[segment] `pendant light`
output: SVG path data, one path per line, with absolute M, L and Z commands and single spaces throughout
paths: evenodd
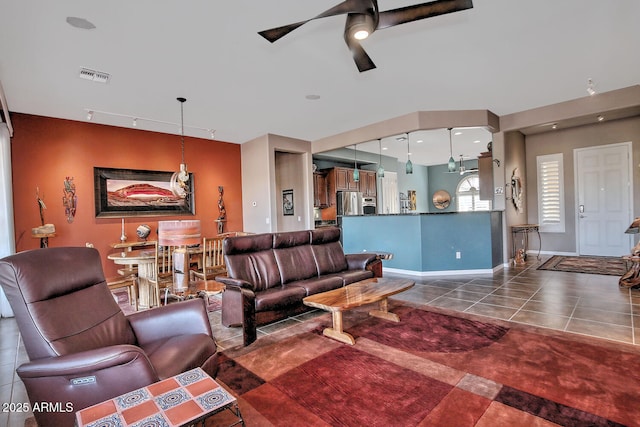
M 405 169 L 406 174 L 412 174 L 413 172 L 413 166 L 410 157 L 411 154 L 409 150 L 409 141 L 410 143 L 409 133 L 407 133 L 407 160 L 406 164 Z
M 454 157 L 453 159 L 452 150 L 452 128 L 448 128 L 449 133 L 450 147 L 450 157 L 448 161 L 448 172 L 455 172 L 456 164 Z
M 377 173 L 378 177 L 383 178 L 384 176 L 384 168 L 382 162 L 381 152 L 382 150 L 381 143 L 381 139 L 379 139 L 379 165 L 377 171 Z
M 180 129 L 181 133 L 181 159 L 180 170 L 172 175 L 170 183 L 170 187 L 174 195 L 183 198 L 185 198 L 189 192 L 188 184 L 189 176 L 184 156 L 184 119 L 183 106 L 187 98 L 179 97 L 176 99 L 180 102 L 181 108 L 181 125 Z
M 357 144 L 355 144 L 354 147 L 354 163 L 355 167 L 353 173 L 353 181 L 355 182 L 359 182 L 360 175 L 359 172 L 357 164 Z

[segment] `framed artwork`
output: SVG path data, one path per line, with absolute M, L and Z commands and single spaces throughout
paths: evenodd
M 170 184 L 173 172 L 124 169 L 104 168 L 94 167 L 95 217 L 159 216 L 168 215 L 195 215 L 193 174 L 189 172 L 188 191 L 186 197 L 182 198 L 172 193 Z
M 409 210 L 416 210 L 417 208 L 417 200 L 416 191 L 414 190 L 408 190 L 409 206 Z
M 287 190 L 283 190 L 283 215 L 288 216 L 294 215 L 294 208 L 293 189 L 289 189 Z

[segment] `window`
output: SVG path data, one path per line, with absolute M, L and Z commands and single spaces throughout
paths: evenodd
M 538 199 L 538 219 L 541 232 L 564 232 L 565 228 L 563 174 L 563 157 L 562 153 L 537 156 L 537 177 Z
M 456 191 L 457 209 L 459 212 L 474 211 L 486 211 L 491 210 L 492 206 L 491 200 L 480 200 L 479 189 L 479 177 L 476 173 L 468 176 L 460 181 Z

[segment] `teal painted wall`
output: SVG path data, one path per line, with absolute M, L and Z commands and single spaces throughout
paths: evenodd
M 406 173 L 406 164 L 402 162 L 397 162 L 398 178 L 398 191 L 407 195 L 408 190 L 416 190 L 416 209 L 414 213 L 425 213 L 430 211 L 431 199 L 429 191 L 429 167 L 420 165 L 413 165 L 413 173 L 408 175 Z
M 447 164 L 440 165 L 430 166 L 428 169 L 428 188 L 429 200 L 431 201 L 434 193 L 439 190 L 446 190 L 451 196 L 451 203 L 449 207 L 445 209 L 439 210 L 434 207 L 432 203 L 430 203 L 430 211 L 447 212 L 456 212 L 456 190 L 460 181 L 468 175 L 459 175 L 459 173 L 447 173 Z M 477 159 L 472 159 L 464 162 L 465 167 L 468 169 L 477 168 Z M 459 167 L 457 163 L 456 168 Z
M 491 269 L 502 263 L 502 225 L 500 212 L 467 212 L 447 214 L 424 214 L 361 216 L 342 217 L 343 246 L 345 253 L 356 253 L 366 251 L 381 251 L 393 253 L 393 259 L 383 261 L 383 267 L 416 272 L 459 271 Z M 459 250 L 461 258 L 456 260 L 456 254 Z

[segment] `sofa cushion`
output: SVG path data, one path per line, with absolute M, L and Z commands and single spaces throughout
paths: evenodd
M 257 312 L 283 309 L 302 304 L 302 300 L 306 295 L 306 291 L 304 288 L 295 286 L 280 286 L 276 287 L 270 288 L 256 294 L 255 299 L 255 311 Z
M 348 268 L 346 259 L 340 243 L 338 242 L 331 242 L 333 243 L 315 244 L 311 246 L 318 272 L 320 275 L 329 274 L 342 271 Z
M 332 276 L 340 277 L 343 281 L 343 285 L 347 285 L 353 283 L 370 278 L 374 277 L 374 273 L 372 271 L 364 270 L 348 270 L 333 274 Z
M 281 280 L 274 254 L 272 249 L 273 239 L 273 235 L 269 233 L 268 234 L 241 236 L 224 239 L 223 248 L 226 266 L 229 277 L 246 281 L 250 283 L 254 286 L 254 291 L 259 291 L 281 285 Z
M 216 345 L 209 335 L 203 334 L 193 334 L 189 335 L 179 335 L 164 339 L 159 340 L 146 344 L 143 349 L 155 369 L 160 380 L 164 379 L 203 365 L 211 355 L 215 353 L 216 349 Z
M 294 286 L 304 288 L 307 296 L 331 290 L 342 287 L 344 284 L 344 279 L 337 274 L 335 275 L 321 276 L 308 279 L 295 281 L 287 284 L 286 287 Z
M 290 247 L 278 249 L 274 249 L 274 253 L 283 285 L 295 281 L 318 277 L 318 272 L 314 256 L 310 244 L 302 246 Z

